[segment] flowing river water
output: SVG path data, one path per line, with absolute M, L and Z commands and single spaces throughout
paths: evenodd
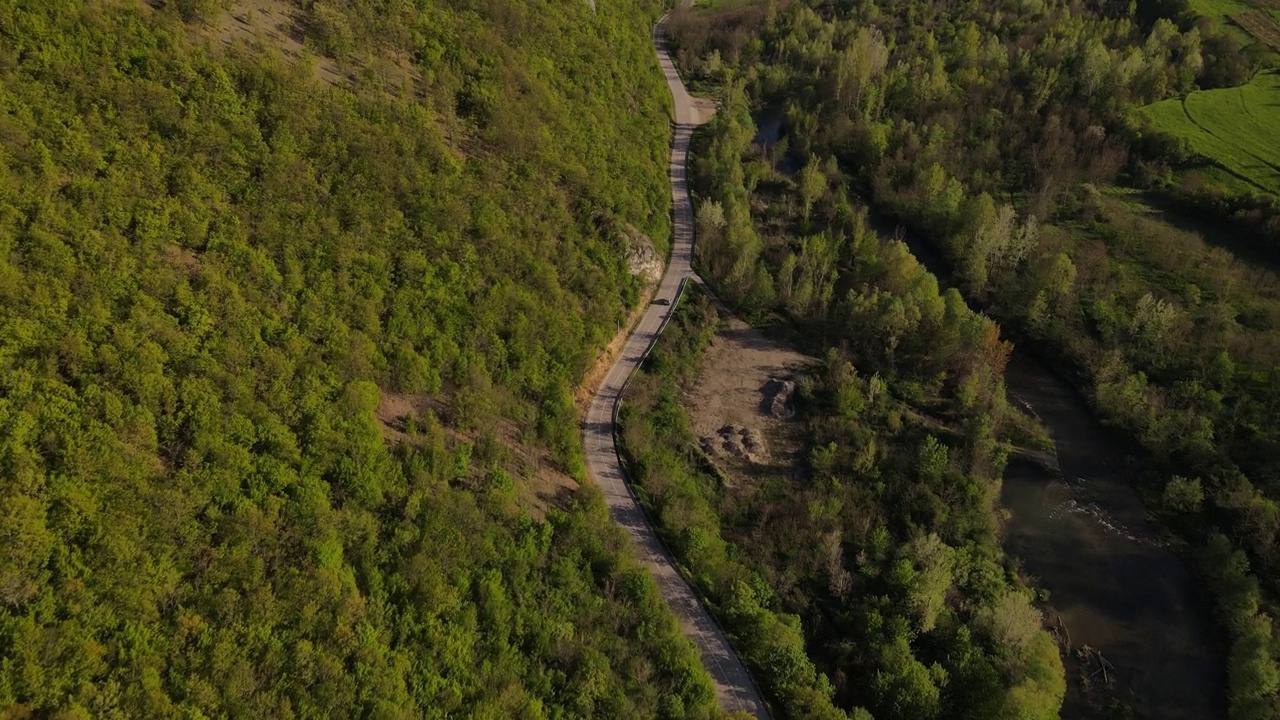
M 1123 446 L 1094 419 L 1088 407 L 1061 377 L 1024 352 L 1015 352 L 1005 375 L 1010 399 L 1035 413 L 1054 436 L 1061 471 L 1056 473 L 1026 462 L 1012 463 L 1005 474 L 1001 501 L 1010 514 L 1004 533 L 1004 548 L 1019 559 L 1036 584 L 1050 592 L 1046 610 L 1052 623 L 1061 627 L 1070 648 L 1094 647 L 1110 663 L 1115 685 L 1111 697 L 1131 707 L 1135 717 L 1204 719 L 1222 716 L 1223 682 L 1221 668 L 1224 654 L 1205 601 L 1190 574 L 1145 518 L 1145 509 L 1129 481 L 1133 461 Z M 1085 674 L 1098 686 L 1105 684 L 1100 662 L 1067 664 L 1073 676 L 1063 717 L 1093 717 L 1078 677 Z
M 1066 645 L 1063 650 L 1068 669 L 1068 691 L 1061 717 L 1070 719 L 1099 717 L 1099 704 L 1121 703 L 1133 713 L 1116 712 L 1111 716 L 1171 720 L 1204 720 L 1224 716 L 1224 646 L 1211 618 L 1208 599 L 1154 526 L 1146 518 L 1145 508 L 1131 482 L 1138 462 L 1143 462 L 1124 439 L 1100 424 L 1080 394 L 1060 375 L 1023 348 L 1015 348 L 1006 372 L 1006 386 L 1011 402 L 1037 417 L 1055 439 L 1059 472 L 1030 462 L 1014 460 L 1005 472 L 1001 500 L 1009 514 L 1002 541 L 1007 552 L 1018 558 L 1036 586 L 1050 592 L 1042 608 Z M 934 247 L 910 232 L 902 237 L 916 257 L 946 285 L 948 268 Z M 1101 654 L 1082 662 L 1077 653 L 1087 647 Z M 1110 690 L 1088 694 L 1083 678 L 1098 691 L 1110 684 Z

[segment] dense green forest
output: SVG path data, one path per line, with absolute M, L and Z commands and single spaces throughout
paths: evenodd
M 619 234 L 632 225 L 663 245 L 668 234 L 667 97 L 648 39 L 660 3 L 641 0 L 569 3 L 516 0 L 386 0 L 378 3 L 0 0 L 0 717 L 478 717 L 704 717 L 716 714 L 710 679 L 590 486 L 548 509 L 527 506 L 519 489 L 538 474 L 583 477 L 573 388 L 638 296 Z M 287 17 L 294 40 L 318 54 L 289 57 L 271 37 L 228 39 L 217 28 L 236 23 Z M 389 399 L 417 410 L 387 418 Z
M 1134 5 L 1039 0 L 1007 3 L 831 2 L 799 0 L 738 5 L 715 13 L 681 14 L 672 27 L 680 61 L 688 74 L 723 95 L 723 107 L 692 174 L 700 194 L 698 258 L 727 301 L 748 313 L 779 313 L 849 356 L 859 374 L 877 373 L 893 395 L 907 401 L 984 397 L 958 373 L 947 375 L 946 305 L 896 283 L 882 290 L 873 279 L 897 263 L 859 255 L 862 206 L 905 225 L 939 250 L 966 299 L 998 318 L 1015 339 L 1038 348 L 1086 393 L 1102 418 L 1144 446 L 1151 459 L 1143 485 L 1153 511 L 1181 536 L 1217 601 L 1219 618 L 1232 639 L 1227 666 L 1230 718 L 1280 717 L 1280 647 L 1272 621 L 1280 591 L 1280 433 L 1272 419 L 1280 405 L 1280 285 L 1265 233 L 1255 232 L 1271 199 L 1223 198 L 1167 182 L 1171 160 L 1185 149 L 1138 119 L 1138 107 L 1195 90 L 1248 82 L 1268 57 L 1254 46 L 1243 48 L 1234 30 L 1186 16 L 1138 19 Z M 752 112 L 782 124 L 778 142 L 752 146 Z M 974 416 L 996 424 L 1000 415 L 978 407 Z M 1240 203 L 1254 203 L 1257 214 L 1242 213 Z

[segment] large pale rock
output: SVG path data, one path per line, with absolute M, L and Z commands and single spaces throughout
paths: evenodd
M 626 256 L 629 269 L 633 276 L 639 277 L 647 284 L 655 284 L 661 279 L 664 268 L 663 260 L 657 253 L 650 238 L 632 227 L 628 226 L 621 232 L 626 248 Z

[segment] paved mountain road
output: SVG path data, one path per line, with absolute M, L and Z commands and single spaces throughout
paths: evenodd
M 770 717 L 757 688 L 730 644 L 674 565 L 644 514 L 623 475 L 614 442 L 616 408 L 628 378 L 636 370 L 675 306 L 652 304 L 634 328 L 616 362 L 593 397 L 583 429 L 587 468 L 605 497 L 613 519 L 625 528 L 636 547 L 640 558 L 655 579 L 663 597 L 680 620 L 683 632 L 699 646 L 704 664 L 713 678 L 719 703 L 727 711 L 744 711 L 760 719 Z M 693 128 L 708 120 L 715 107 L 689 96 L 665 47 L 665 18 L 654 27 L 653 43 L 675 103 L 675 127 L 670 164 L 674 228 L 671 259 L 654 297 L 674 301 L 682 280 L 700 281 L 691 268 L 694 219 L 687 184 L 686 161 Z

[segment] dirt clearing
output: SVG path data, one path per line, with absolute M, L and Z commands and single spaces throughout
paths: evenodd
M 694 430 L 704 449 L 722 469 L 733 474 L 794 467 L 802 443 L 799 423 L 793 420 L 792 396 L 799 373 L 817 361 L 771 339 L 739 319 L 729 317 L 706 351 L 696 380 L 684 401 L 690 413 Z

